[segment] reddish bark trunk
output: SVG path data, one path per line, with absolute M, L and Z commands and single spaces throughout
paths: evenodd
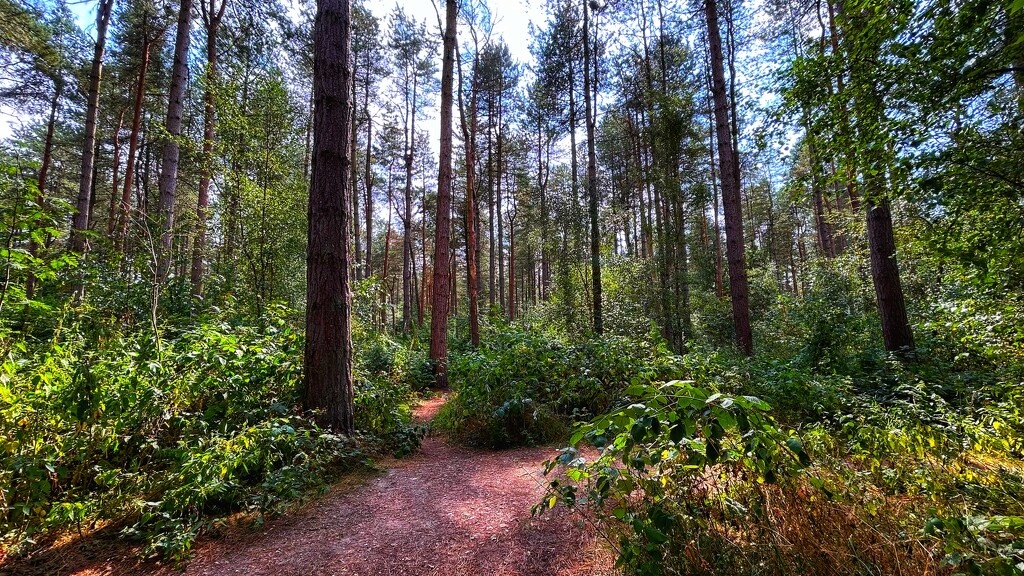
M 318 0 L 314 39 L 314 134 L 308 228 L 305 372 L 305 407 L 318 412 L 318 419 L 324 425 L 344 434 L 354 433 L 349 235 L 350 225 L 351 161 L 350 138 L 352 103 L 350 99 L 351 8 L 348 0 Z
M 730 131 L 729 108 L 724 71 L 722 45 L 716 0 L 706 0 L 706 15 L 711 62 L 712 87 L 719 156 L 721 183 L 726 233 L 726 252 L 728 260 L 733 317 L 738 348 L 746 355 L 753 355 L 753 346 L 749 316 L 748 285 L 745 267 L 745 253 L 741 196 L 738 175 L 739 168 Z
M 441 123 L 437 209 L 434 254 L 433 289 L 433 303 L 431 311 L 431 325 L 430 358 L 434 364 L 436 383 L 440 388 L 448 388 L 447 367 L 447 326 L 450 292 L 450 270 L 449 266 L 450 248 L 452 165 L 453 136 L 452 131 L 453 103 L 453 76 L 456 35 L 457 0 L 446 0 L 446 26 L 444 31 L 440 118 Z

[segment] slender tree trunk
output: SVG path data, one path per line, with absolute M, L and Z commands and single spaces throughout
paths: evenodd
M 576 133 L 576 128 L 578 124 L 577 115 L 577 108 L 575 95 L 576 81 L 575 77 L 576 73 L 575 66 L 576 60 L 574 56 L 569 61 L 569 87 L 568 91 L 569 101 L 570 160 L 572 204 L 569 213 L 572 217 L 571 225 L 573 230 L 573 254 L 579 254 L 582 250 L 582 238 L 579 223 L 574 220 L 578 210 L 580 200 L 579 196 L 578 155 Z
M 510 240 L 509 255 L 509 275 L 508 316 L 510 321 L 515 320 L 517 316 L 516 301 L 516 289 L 515 246 L 515 222 L 514 218 L 509 218 L 509 236 Z
M 64 88 L 64 82 L 59 80 L 54 83 L 54 94 L 52 98 L 47 126 L 41 163 L 38 174 L 36 203 L 40 209 L 44 208 L 46 203 L 46 195 L 49 171 L 52 161 L 54 135 L 60 99 Z M 25 280 L 25 300 L 30 301 L 35 298 L 36 277 L 30 268 Z M 37 259 L 41 247 L 34 234 L 31 234 L 28 248 L 30 256 Z M 38 227 L 40 222 L 33 222 L 33 227 Z
M 593 311 L 593 329 L 596 334 L 603 334 L 603 318 L 600 249 L 600 238 L 596 165 L 595 121 L 591 90 L 591 69 L 593 60 L 589 28 L 589 5 L 584 1 L 583 39 L 584 43 L 584 94 L 586 102 L 585 112 L 586 116 L 588 148 L 587 181 L 587 188 L 589 203 L 590 239 L 590 252 L 592 279 Z
M 489 253 L 488 264 L 488 298 L 489 308 L 493 309 L 495 305 L 496 283 L 495 265 L 496 261 L 495 200 L 495 176 L 493 152 L 493 117 L 492 119 L 493 101 L 489 96 L 488 101 L 487 148 L 488 205 L 488 249 Z
M 351 143 L 350 150 L 353 158 L 350 163 L 351 171 L 351 181 L 352 221 L 354 245 L 353 262 L 353 275 L 355 282 L 363 279 L 363 267 L 360 261 L 363 255 L 361 243 L 360 224 L 359 194 L 357 188 L 359 165 L 356 161 L 358 145 L 358 125 L 356 109 L 356 104 L 358 96 L 356 79 L 358 75 L 357 65 L 358 59 L 354 53 L 352 57 L 353 64 L 351 90 L 352 94 L 351 133 Z M 366 120 L 369 122 L 369 115 Z
M 131 209 L 131 193 L 134 182 L 137 150 L 141 131 L 147 73 L 148 73 L 149 56 L 152 43 L 147 41 L 143 46 L 142 55 L 136 89 L 132 125 L 129 140 L 129 146 L 126 161 L 125 175 L 117 226 L 119 231 L 117 242 L 120 251 L 125 253 L 129 217 Z
M 365 88 L 363 108 L 367 123 L 364 176 L 365 200 L 364 204 L 365 218 L 365 263 L 364 278 L 372 277 L 372 241 L 373 219 L 373 201 L 372 190 L 374 179 L 372 168 L 372 133 L 373 120 L 369 111 L 369 105 L 371 86 L 371 76 L 370 51 L 367 51 L 367 59 L 365 67 Z
M 393 215 L 392 211 L 393 207 L 393 183 L 389 167 L 388 188 L 387 192 L 388 206 L 388 213 L 387 224 L 384 239 L 384 250 L 381 275 L 382 291 L 382 315 L 381 319 L 382 325 L 386 325 L 386 301 L 388 293 L 391 236 Z
M 742 200 L 738 183 L 738 158 L 733 148 L 733 139 L 730 133 L 729 108 L 723 63 L 723 58 L 716 0 L 706 0 L 705 8 L 711 61 L 714 107 L 718 144 L 722 194 L 725 214 L 726 242 L 726 252 L 728 258 L 733 317 L 738 348 L 745 354 L 752 355 L 753 347 L 749 316 L 748 287 L 745 265 L 745 252 L 743 232 Z
M 412 260 L 413 256 L 412 190 L 413 167 L 415 144 L 415 128 L 417 97 L 417 78 L 413 69 L 412 101 L 410 113 L 410 127 L 405 158 L 406 177 L 405 188 L 403 255 L 403 334 L 409 334 L 412 327 L 413 281 Z
M 426 307 L 427 293 L 429 287 L 427 265 L 427 248 L 426 207 L 426 182 L 423 182 L 421 192 L 421 217 L 420 221 L 421 259 L 421 279 L 418 292 L 417 315 L 417 327 L 422 328 L 424 321 L 424 316 Z
M 351 180 L 350 117 L 354 110 L 350 99 L 351 67 L 351 9 L 348 0 L 318 0 L 314 37 L 314 135 L 309 210 L 305 368 L 305 407 L 317 411 L 321 424 L 344 434 L 354 433 L 349 234 Z
M 453 108 L 454 59 L 457 19 L 457 0 L 446 0 L 446 24 L 443 43 L 443 57 L 441 87 L 441 104 L 440 117 L 441 123 L 437 212 L 435 231 L 433 283 L 433 304 L 431 310 L 431 326 L 430 357 L 434 365 L 436 384 L 443 389 L 448 387 L 447 370 L 447 326 L 450 298 L 450 244 L 453 135 L 452 130 Z
M 123 108 L 119 114 L 117 124 L 113 131 L 113 151 L 112 182 L 107 223 L 107 235 L 112 247 L 116 245 L 116 237 L 120 190 L 120 164 L 122 145 L 120 134 L 123 127 L 124 114 L 127 112 L 127 108 Z
M 192 17 L 192 0 L 181 0 L 179 9 L 166 124 L 166 140 L 163 146 L 159 184 L 159 204 L 158 215 L 162 232 L 160 242 L 157 281 L 162 284 L 166 281 L 172 254 L 174 225 L 178 178 L 178 165 L 180 150 L 178 139 L 181 133 L 182 118 L 184 107 L 184 95 L 188 71 L 188 57 Z
M 845 176 L 847 192 L 850 202 L 851 211 L 855 213 L 859 211 L 860 201 L 856 185 L 855 171 L 856 161 L 852 148 L 847 149 L 845 163 Z M 841 64 L 838 69 L 836 86 L 840 104 L 839 118 L 840 122 L 840 135 L 848 137 L 851 135 L 851 127 L 846 104 L 843 98 L 845 87 L 843 68 Z M 829 35 L 834 59 L 838 60 L 841 56 L 839 41 L 839 36 L 836 23 L 836 11 L 832 0 L 826 0 L 830 32 Z
M 473 68 L 473 76 L 471 82 L 471 102 L 469 112 L 470 121 L 467 127 L 467 111 L 463 103 L 462 90 L 461 56 L 456 46 L 456 54 L 459 59 L 458 67 L 459 73 L 459 100 L 461 128 L 465 144 L 466 184 L 466 247 L 467 269 L 467 287 L 471 343 L 474 348 L 479 348 L 479 307 L 478 294 L 479 290 L 478 267 L 478 226 L 476 210 L 476 137 L 478 124 L 477 115 L 478 91 L 477 87 L 478 69 L 478 55 L 474 53 Z
M 201 0 L 203 7 L 203 14 L 207 31 L 207 47 L 206 82 L 204 98 L 204 129 L 202 161 L 198 191 L 196 230 L 190 277 L 191 283 L 191 295 L 193 299 L 201 299 L 203 288 L 203 276 L 205 271 L 206 227 L 212 169 L 214 140 L 216 136 L 215 93 L 217 78 L 217 37 L 222 17 L 228 0 L 220 0 L 220 4 L 217 8 L 217 0 Z
M 505 260 L 504 239 L 504 229 L 502 185 L 505 168 L 503 164 L 504 133 L 502 125 L 503 120 L 502 113 L 501 95 L 499 91 L 498 108 L 497 160 L 495 190 L 495 216 L 497 223 L 497 235 L 495 240 L 497 252 L 498 278 L 498 305 L 503 315 L 507 314 L 505 297 L 506 291 Z
M 79 177 L 79 192 L 71 237 L 71 249 L 78 254 L 84 254 L 88 248 L 86 236 L 91 217 L 90 208 L 92 204 L 93 188 L 93 179 L 99 99 L 106 39 L 114 0 L 99 0 L 97 7 L 97 20 L 96 35 L 87 96 L 85 127 L 85 135 L 82 148 L 82 159 Z M 79 282 L 75 289 L 76 300 L 81 300 L 85 286 Z

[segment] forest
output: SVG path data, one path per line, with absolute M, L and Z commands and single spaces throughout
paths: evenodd
M 1024 575 L 1024 0 L 0 0 L 0 574 L 256 574 Z

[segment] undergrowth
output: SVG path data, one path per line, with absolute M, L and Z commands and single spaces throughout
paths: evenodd
M 175 331 L 169 328 L 159 341 L 150 333 L 123 333 L 113 320 L 94 320 L 85 315 L 54 332 L 49 341 L 30 346 L 23 341 L 6 341 L 0 372 L 0 506 L 0 543 L 11 556 L 29 551 L 36 545 L 68 531 L 80 533 L 111 523 L 122 527 L 122 533 L 143 543 L 143 554 L 178 561 L 186 557 L 198 535 L 215 529 L 223 519 L 242 513 L 258 521 L 281 512 L 342 471 L 365 465 L 378 452 L 408 453 L 418 445 L 420 434 L 409 427 L 410 382 L 403 356 L 384 363 L 361 357 L 357 365 L 356 406 L 359 435 L 348 439 L 323 430 L 301 408 L 302 337 L 284 319 L 283 309 L 256 327 L 213 320 Z M 374 345 L 391 348 L 383 339 Z

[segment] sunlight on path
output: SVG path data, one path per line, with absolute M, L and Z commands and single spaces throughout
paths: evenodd
M 551 448 L 520 449 L 500 452 L 481 451 L 454 446 L 439 438 L 427 438 L 418 453 L 351 493 L 326 497 L 293 514 L 269 524 L 261 533 L 212 542 L 202 547 L 184 574 L 198 576 L 225 574 L 264 575 L 438 575 L 485 574 L 489 576 L 534 575 L 586 575 L 610 573 L 611 558 L 580 519 L 564 511 L 540 518 L 530 518 L 529 509 L 543 494 L 542 462 L 555 454 Z M 444 400 L 440 398 L 425 401 L 416 411 L 417 420 L 428 421 L 436 415 Z

